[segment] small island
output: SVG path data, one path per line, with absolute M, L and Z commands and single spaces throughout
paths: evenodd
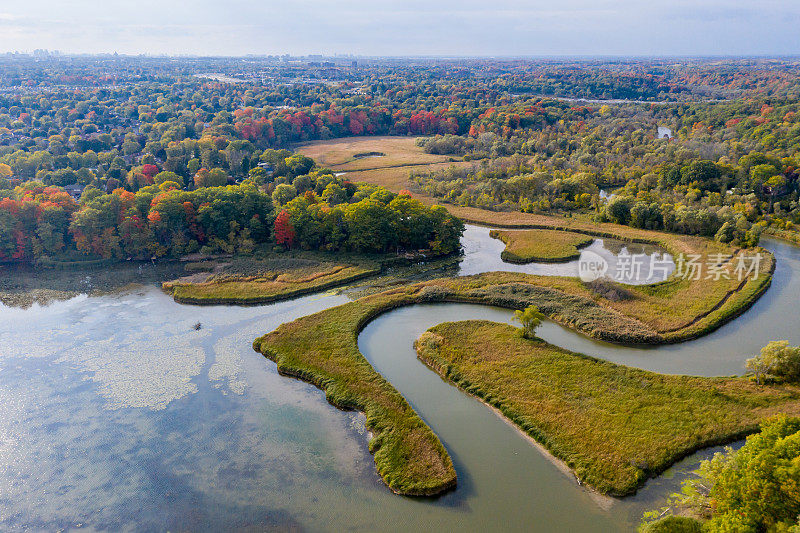
M 587 246 L 595 240 L 590 236 L 571 232 L 552 230 L 492 230 L 489 235 L 506 243 L 506 248 L 501 254 L 501 258 L 506 262 L 522 264 L 533 262 L 551 263 L 571 261 L 580 257 L 580 248 Z

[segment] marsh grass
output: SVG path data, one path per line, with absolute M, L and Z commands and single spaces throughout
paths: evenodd
M 504 261 L 521 264 L 533 262 L 566 262 L 580 257 L 580 248 L 587 246 L 595 240 L 590 236 L 576 233 L 554 230 L 532 230 L 492 230 L 489 236 L 501 240 L 506 246 L 505 250 L 501 253 L 501 257 Z
M 800 386 L 760 387 L 746 378 L 710 378 L 664 375 L 618 365 L 567 351 L 538 339 L 524 340 L 512 326 L 485 321 L 465 321 L 437 325 L 422 335 L 416 344 L 419 358 L 448 381 L 500 410 L 503 414 L 568 465 L 579 479 L 603 493 L 620 496 L 632 493 L 649 477 L 659 473 L 681 458 L 701 448 L 731 441 L 757 430 L 760 420 L 779 412 L 800 414 Z
M 379 273 L 382 267 L 379 262 L 364 260 L 356 262 L 336 262 L 330 259 L 321 259 L 315 256 L 291 255 L 276 254 L 266 259 L 235 258 L 227 262 L 206 265 L 207 275 L 195 275 L 163 283 L 161 287 L 180 303 L 201 304 L 262 304 L 320 291 L 353 282 Z M 195 266 L 196 271 L 203 266 Z
M 274 331 L 254 341 L 254 348 L 276 362 L 279 372 L 307 381 L 324 390 L 328 401 L 339 408 L 358 410 L 366 414 L 366 427 L 374 434 L 369 444 L 378 472 L 389 487 L 397 493 L 409 495 L 434 495 L 456 486 L 456 474 L 449 456 L 439 440 L 394 387 L 375 371 L 358 350 L 357 335 L 372 317 L 390 308 L 413 303 L 419 296 L 418 292 L 402 288 L 382 293 L 305 317 L 281 326 Z
M 583 235 L 612 238 L 627 242 L 658 245 L 677 258 L 681 253 L 687 256 L 698 255 L 705 261 L 720 254 L 730 258 L 725 266 L 729 278 L 708 279 L 704 273 L 699 279 L 689 279 L 675 275 L 660 283 L 625 287 L 636 297 L 616 301 L 604 300 L 603 304 L 645 323 L 663 337 L 662 342 L 677 342 L 697 337 L 709 332 L 742 313 L 770 286 L 775 266 L 774 255 L 762 248 L 741 250 L 702 237 L 643 230 L 615 224 L 593 222 L 587 215 L 565 218 L 517 212 L 501 213 L 466 207 L 448 206 L 450 212 L 468 222 L 510 229 L 518 228 L 558 230 Z M 763 260 L 757 278 L 740 281 L 733 271 L 737 254 L 761 253 Z M 576 280 L 548 283 L 572 294 L 596 298 L 600 297 Z M 540 279 L 532 282 L 540 284 L 548 282 Z
M 492 272 L 473 276 L 437 279 L 391 289 L 287 323 L 254 341 L 253 348 L 276 362 L 279 372 L 310 382 L 325 391 L 328 401 L 341 408 L 359 410 L 366 414 L 368 427 L 375 435 L 370 444 L 377 470 L 388 486 L 397 493 L 412 495 L 435 495 L 454 486 L 457 480 L 449 456 L 436 435 L 419 417 L 393 386 L 377 373 L 358 350 L 358 334 L 368 322 L 383 312 L 402 306 L 426 302 L 469 302 L 519 309 L 535 305 L 550 318 L 596 338 L 634 344 L 660 344 L 671 340 L 636 315 L 628 315 L 613 307 L 617 302 L 606 301 L 576 279 L 538 276 L 505 272 Z M 621 468 L 627 477 L 615 486 L 598 484 L 600 490 L 617 493 L 633 490 L 645 475 L 656 471 L 680 455 L 671 451 L 642 467 Z M 722 441 L 729 439 L 736 431 L 747 432 L 751 426 L 723 426 L 720 433 L 708 432 L 695 435 L 682 450 L 693 449 L 716 438 Z M 690 388 L 674 390 L 682 394 L 669 399 L 664 394 L 658 398 L 667 406 L 672 402 L 688 402 Z M 614 372 L 602 376 L 625 384 L 630 369 L 616 366 Z M 710 311 L 704 320 L 724 321 L 727 311 L 724 305 Z M 700 397 L 737 392 L 727 386 L 704 392 Z M 649 309 L 645 305 L 627 309 L 646 314 Z M 574 467 L 582 478 L 585 467 L 575 463 Z M 680 428 L 687 414 L 682 410 L 678 420 Z M 747 387 L 746 381 L 736 381 L 737 387 Z M 728 414 L 721 410 L 716 416 L 724 419 Z M 559 457 L 568 457 L 570 452 L 558 452 Z M 638 414 L 645 418 L 649 415 L 643 409 Z M 764 400 L 762 407 L 770 407 L 770 401 Z M 652 384 L 658 382 L 652 373 Z M 599 381 L 588 386 L 601 386 Z M 755 291 L 746 291 L 753 298 Z M 599 463 L 591 468 L 602 469 Z M 684 318 L 691 323 L 692 316 Z

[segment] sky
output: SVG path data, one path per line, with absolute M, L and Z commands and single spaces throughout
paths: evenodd
M 232 55 L 260 54 L 350 54 L 372 56 L 533 56 L 568 55 L 673 56 L 692 55 L 800 55 L 800 0 L 483 0 L 397 0 L 249 0 L 0 0 L 0 52 L 15 51 L 29 52 L 39 47 L 69 53 Z

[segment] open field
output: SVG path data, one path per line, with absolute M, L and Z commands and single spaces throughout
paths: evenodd
M 437 325 L 422 335 L 416 344 L 419 358 L 445 379 L 494 407 L 571 468 L 580 480 L 602 492 L 614 495 L 629 495 L 646 479 L 661 472 L 676 461 L 698 449 L 736 439 L 757 430 L 760 420 L 777 413 L 800 414 L 800 387 L 787 385 L 762 387 L 745 378 L 709 378 L 663 375 L 622 366 L 567 351 L 540 340 L 523 339 L 512 326 L 485 321 L 465 321 Z
M 346 175 L 347 179 L 354 182 L 362 182 L 384 187 L 392 191 L 397 192 L 404 189 L 413 191 L 415 187 L 413 183 L 409 180 L 410 173 L 414 170 L 419 170 L 418 164 L 403 166 L 371 169 L 371 170 L 348 171 Z M 426 170 L 435 171 L 453 166 L 460 167 L 468 167 L 474 164 L 474 162 L 456 161 L 458 162 L 431 163 L 425 165 Z M 429 205 L 436 204 L 440 204 L 441 202 L 432 198 L 414 193 L 414 196 Z
M 339 172 L 346 172 L 348 180 L 383 186 L 395 192 L 404 189 L 412 189 L 412 183 L 408 180 L 411 170 L 418 170 L 423 166 L 428 172 L 452 166 L 470 166 L 478 163 L 462 161 L 459 157 L 447 155 L 428 154 L 415 144 L 416 137 L 394 136 L 378 136 L 376 137 L 351 137 L 309 142 L 295 146 L 295 151 L 315 159 L 318 165 Z M 437 203 L 433 199 L 425 197 L 427 203 Z M 380 156 L 367 154 L 385 154 Z
M 330 168 L 336 172 L 346 172 L 347 180 L 382 186 L 396 193 L 404 189 L 413 190 L 413 185 L 409 179 L 410 173 L 423 167 L 428 171 L 434 171 L 452 166 L 470 166 L 477 163 L 462 161 L 456 157 L 444 155 L 428 154 L 415 144 L 416 137 L 380 136 L 382 137 L 353 137 L 311 142 L 298 145 L 295 150 L 316 160 L 319 166 Z M 416 196 L 429 204 L 439 203 L 432 198 Z M 386 154 L 382 156 L 355 157 L 360 154 L 378 154 Z
M 580 256 L 579 248 L 589 245 L 593 241 L 592 237 L 571 232 L 552 230 L 493 230 L 490 234 L 492 238 L 497 238 L 506 244 L 506 248 L 501 254 L 501 258 L 505 261 L 513 263 L 545 262 L 563 262 L 575 259 Z
M 318 165 L 340 172 L 348 172 L 371 169 L 401 167 L 441 163 L 453 160 L 452 156 L 428 154 L 415 144 L 416 137 L 378 136 L 380 137 L 352 137 L 304 143 L 295 147 L 296 151 L 314 159 Z
M 263 260 L 239 258 L 233 258 L 225 262 L 215 262 L 197 265 L 205 271 L 161 284 L 162 288 L 173 296 L 178 303 L 201 304 L 261 304 L 324 290 L 377 274 L 381 271 L 380 265 L 369 261 L 354 262 L 319 259 L 287 254 Z
M 664 333 L 653 326 L 660 318 L 651 314 L 659 311 L 644 297 L 639 306 L 629 305 L 624 308 L 630 315 L 614 307 L 615 303 L 600 297 L 577 279 L 494 272 L 474 276 L 439 279 L 385 291 L 287 323 L 254 341 L 253 348 L 276 362 L 279 372 L 305 380 L 324 390 L 327 400 L 338 407 L 359 410 L 366 414 L 368 428 L 375 434 L 369 449 L 374 454 L 377 471 L 394 492 L 414 495 L 438 493 L 453 486 L 456 480 L 450 459 L 438 439 L 394 388 L 374 370 L 357 348 L 358 333 L 371 319 L 393 308 L 424 302 L 471 302 L 520 309 L 535 303 L 549 318 L 596 338 L 625 343 L 656 344 L 694 337 L 721 325 L 753 302 L 768 283 L 769 275 L 745 283 L 743 289 L 725 297 L 725 302 L 714 301 L 693 291 L 679 293 L 685 299 L 697 298 L 704 306 L 675 305 L 674 315 L 687 326 Z M 703 309 L 701 317 L 692 315 L 697 309 Z M 658 302 L 658 292 L 650 296 Z

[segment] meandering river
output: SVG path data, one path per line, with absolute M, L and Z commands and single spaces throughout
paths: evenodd
M 349 301 L 348 295 L 333 292 L 257 307 L 199 307 L 179 305 L 151 283 L 105 296 L 83 296 L 27 309 L 0 307 L 0 529 L 6 530 L 178 530 L 268 528 L 307 530 L 421 530 L 464 529 L 617 531 L 634 528 L 643 510 L 657 505 L 706 451 L 649 483 L 634 498 L 600 503 L 488 408 L 444 382 L 416 359 L 411 343 L 423 330 L 442 321 L 475 318 L 509 321 L 510 311 L 464 304 L 421 305 L 393 310 L 370 323 L 359 338 L 359 347 L 372 364 L 398 388 L 439 435 L 454 459 L 459 477 L 459 489 L 437 499 L 410 499 L 391 494 L 375 474 L 361 415 L 333 409 L 315 387 L 277 375 L 273 364 L 249 347 L 255 337 L 289 320 Z M 741 373 L 743 361 L 769 340 L 784 339 L 800 343 L 795 301 L 800 287 L 800 250 L 774 241 L 764 241 L 779 260 L 772 288 L 743 316 L 698 341 L 649 349 L 634 349 L 598 343 L 549 322 L 540 333 L 554 344 L 652 370 L 709 375 Z M 470 227 L 464 239 L 466 253 L 458 273 L 520 268 L 537 273 L 561 273 L 565 265 L 511 265 L 498 261 L 502 245 L 488 236 L 488 229 Z M 610 242 L 593 244 L 612 256 L 623 246 Z

